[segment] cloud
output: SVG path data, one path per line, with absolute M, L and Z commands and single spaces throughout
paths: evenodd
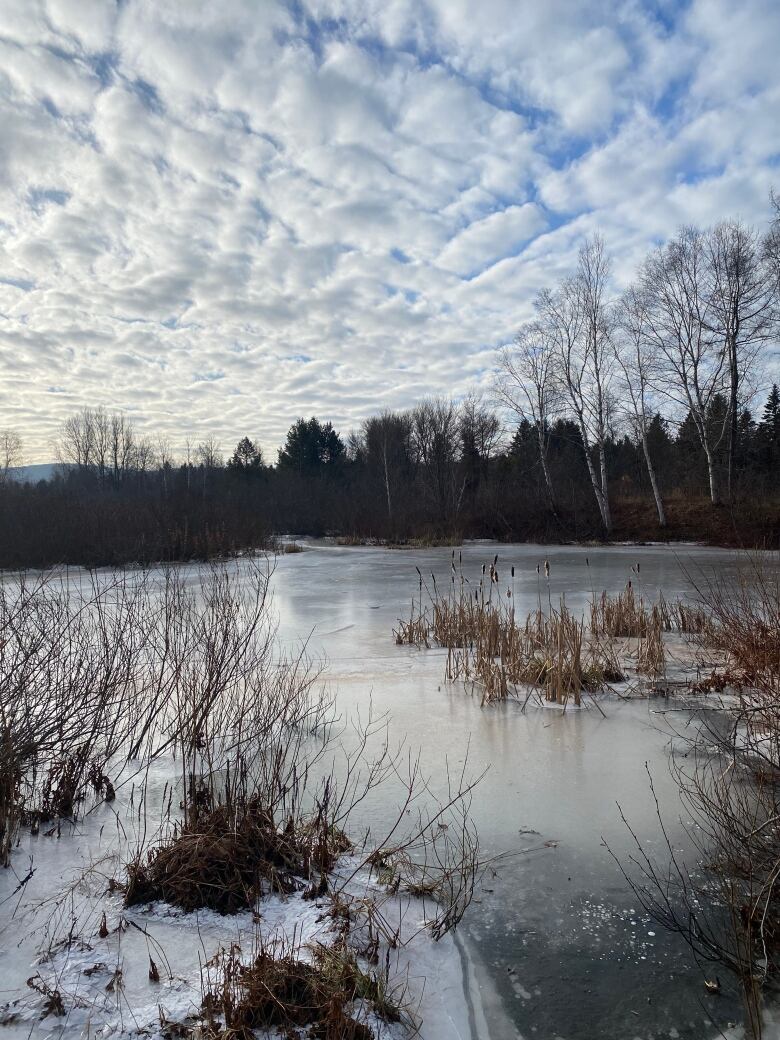
M 30 462 L 46 461 L 63 418 L 83 404 L 126 409 L 145 431 L 164 434 L 176 448 L 213 434 L 227 451 L 244 433 L 260 439 L 271 457 L 295 416 L 317 414 L 346 430 L 378 407 L 404 408 L 424 394 L 489 387 L 492 350 L 510 338 L 538 290 L 570 270 L 583 236 L 600 227 L 615 257 L 616 282 L 626 283 L 647 247 L 689 219 L 706 223 L 732 213 L 757 224 L 767 219 L 767 192 L 777 174 L 776 115 L 780 101 L 780 75 L 775 57 L 780 11 L 771 0 L 693 0 L 685 5 L 550 0 L 546 5 L 487 0 L 304 0 L 297 4 L 228 0 L 218 4 L 160 4 L 153 0 L 0 0 L 0 423 L 21 431 Z
M 437 262 L 440 266 L 464 276 L 475 272 L 516 251 L 545 226 L 546 220 L 536 205 L 528 203 L 520 206 L 514 205 L 468 224 L 463 231 L 453 236 L 439 255 Z

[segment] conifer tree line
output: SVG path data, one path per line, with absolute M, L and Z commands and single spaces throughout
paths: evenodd
M 17 431 L 0 432 L 0 566 L 36 566 L 57 562 L 97 564 L 210 557 L 265 545 L 274 532 L 396 541 L 483 537 L 524 540 L 693 537 L 731 544 L 780 545 L 780 390 L 766 387 L 780 338 L 780 202 L 772 195 L 773 217 L 763 231 L 731 219 L 706 229 L 688 226 L 650 252 L 622 292 L 604 240 L 597 234 L 583 243 L 573 273 L 537 295 L 530 318 L 498 355 L 491 391 L 461 399 L 429 398 L 404 411 L 382 411 L 347 433 L 316 417 L 294 421 L 274 461 L 265 459 L 256 439 L 244 434 L 226 458 L 212 436 L 173 453 L 165 440 L 141 436 L 127 416 L 87 406 L 64 422 L 58 445 L 60 469 L 53 479 L 29 485 L 9 478 L 22 455 Z

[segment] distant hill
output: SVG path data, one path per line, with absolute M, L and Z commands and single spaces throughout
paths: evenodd
M 11 478 L 21 483 L 34 483 L 51 480 L 55 474 L 59 469 L 63 468 L 61 464 L 52 462 L 12 468 L 9 472 Z

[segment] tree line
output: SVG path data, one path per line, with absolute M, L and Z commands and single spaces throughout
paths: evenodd
M 774 218 L 765 233 L 728 220 L 706 230 L 688 226 L 647 255 L 631 284 L 617 296 L 613 293 L 612 260 L 598 235 L 582 244 L 574 273 L 538 295 L 532 317 L 498 356 L 492 393 L 463 399 L 429 398 L 404 411 L 382 411 L 346 434 L 315 417 L 295 420 L 273 464 L 265 460 L 257 442 L 244 435 L 226 459 L 213 437 L 190 445 L 176 458 L 166 439 L 141 436 L 127 415 L 86 407 L 64 422 L 58 444 L 59 471 L 52 479 L 29 485 L 8 479 L 20 459 L 21 443 L 14 431 L 0 431 L 0 566 L 64 563 L 102 564 L 205 558 L 266 545 L 274 532 L 396 541 L 483 537 L 524 540 L 692 537 L 730 543 L 780 545 L 780 391 L 756 394 L 780 328 L 780 206 L 773 196 Z

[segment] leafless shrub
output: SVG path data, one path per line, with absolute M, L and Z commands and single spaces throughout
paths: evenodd
M 722 652 L 731 670 L 723 674 L 736 688 L 736 702 L 702 715 L 697 732 L 684 734 L 686 754 L 673 760 L 673 769 L 685 807 L 694 825 L 688 830 L 701 862 L 699 871 L 689 869 L 670 840 L 658 811 L 669 864 L 666 868 L 651 860 L 635 835 L 634 871 L 625 873 L 645 907 L 662 925 L 683 935 L 700 960 L 722 965 L 734 973 L 741 987 L 750 1035 L 761 1038 L 763 992 L 776 983 L 780 966 L 780 682 L 779 650 L 780 590 L 774 565 L 756 559 L 736 581 L 699 582 L 700 614 L 707 617 L 696 637 L 704 647 Z

